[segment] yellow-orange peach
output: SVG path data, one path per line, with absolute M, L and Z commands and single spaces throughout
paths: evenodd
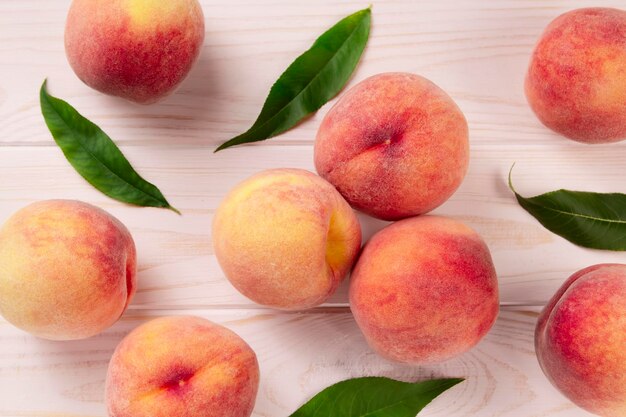
M 111 326 L 123 313 L 134 295 L 136 286 L 136 251 L 132 237 L 124 225 L 108 213 L 94 206 L 77 201 L 63 200 L 50 200 L 34 203 L 20 210 L 8 219 L 0 231 L 0 313 L 12 324 L 39 337 L 58 340 L 78 339 L 92 336 Z
M 550 23 L 542 35 L 533 53 L 527 75 L 525 87 L 528 102 L 542 123 L 553 130 L 573 140 L 588 143 L 606 143 L 626 139 L 626 11 L 606 8 L 585 8 L 571 11 L 560 16 Z
M 550 381 L 573 402 L 591 412 L 606 417 L 626 417 L 626 264 L 599 264 L 580 270 L 569 278 L 552 298 L 540 315 L 536 329 L 535 340 L 536 351 L 541 367 Z
M 265 171 L 251 177 L 233 189 L 220 205 L 214 217 L 213 230 L 213 242 L 216 256 L 226 276 L 241 293 L 258 303 L 282 309 L 301 309 L 313 307 L 325 301 L 336 289 L 351 267 L 359 251 L 361 240 L 360 226 L 354 212 L 337 191 L 326 181 L 308 171 L 296 169 L 274 169 Z
M 199 54 L 204 38 L 204 20 L 202 10 L 197 0 L 73 0 L 68 14 L 65 33 L 65 48 L 69 63 L 81 80 L 96 90 L 140 103 L 152 103 L 172 92 L 188 74 Z
M 255 403 L 259 381 L 259 370 L 256 355 L 248 345 L 234 332 L 201 318 L 188 316 L 158 318 L 141 325 L 124 338 L 115 350 L 109 365 L 106 382 L 106 399 L 109 417 L 250 417 Z
M 469 158 L 468 127 L 462 112 L 448 95 L 433 83 L 419 76 L 406 73 L 384 73 L 369 78 L 349 90 L 326 115 L 318 131 L 315 146 L 315 166 L 320 175 L 334 185 L 354 208 L 381 219 L 394 220 L 425 213 L 444 203 L 460 185 L 466 172 Z
M 412 364 L 423 364 L 444 361 L 469 350 L 489 331 L 498 313 L 498 291 L 496 275 L 488 247 L 477 233 L 460 222 L 441 217 L 423 216 L 400 221 L 387 227 L 373 236 L 365 246 L 352 275 L 349 295 L 352 312 L 369 345 L 382 356 L 392 360 Z

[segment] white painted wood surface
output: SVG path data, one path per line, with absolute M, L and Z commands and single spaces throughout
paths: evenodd
M 459 191 L 435 213 L 457 217 L 478 230 L 489 244 L 499 273 L 502 303 L 507 306 L 493 330 L 477 348 L 462 357 L 437 366 L 414 368 L 394 365 L 379 358 L 368 349 L 346 307 L 345 284 L 326 306 L 304 313 L 282 313 L 258 307 L 237 293 L 224 278 L 212 253 L 210 233 L 212 214 L 226 192 L 235 184 L 261 169 L 276 167 L 299 167 L 313 170 L 312 146 L 318 124 L 330 105 L 292 131 L 264 143 L 212 153 L 217 144 L 250 127 L 270 87 L 281 71 L 323 31 L 343 16 L 368 5 L 354 1 L 232 0 L 202 0 L 206 21 L 206 40 L 199 62 L 177 93 L 156 106 L 138 106 L 93 92 L 76 78 L 65 59 L 62 29 L 70 0 L 5 0 L 0 3 L 0 222 L 29 202 L 50 198 L 80 199 L 103 207 L 124 222 L 134 235 L 139 253 L 139 292 L 127 315 L 109 331 L 90 340 L 62 343 L 34 339 L 0 320 L 0 416 L 106 416 L 102 391 L 107 361 L 116 343 L 132 328 L 153 316 L 168 314 L 197 314 L 228 326 L 247 340 L 258 353 L 262 370 L 262 384 L 254 417 L 284 417 L 321 388 L 344 378 L 366 375 L 384 375 L 410 380 L 439 376 L 464 376 L 467 381 L 439 398 L 420 416 L 517 416 L 522 417 L 587 416 L 550 387 L 535 359 L 532 340 L 536 311 L 574 270 L 598 262 L 625 262 L 624 254 L 581 249 L 546 231 L 517 205 L 506 186 L 507 169 L 515 162 L 514 180 L 520 192 L 529 195 L 563 187 L 583 190 L 625 192 L 626 143 L 589 147 L 559 138 L 541 126 L 525 103 L 522 86 L 527 62 L 534 43 L 545 25 L 555 16 L 575 7 L 596 6 L 624 7 L 623 1 L 537 0 L 381 0 L 373 3 L 373 28 L 369 45 L 350 85 L 381 71 L 410 71 L 426 76 L 448 91 L 464 111 L 470 124 L 472 156 L 469 174 Z M 51 94 L 64 98 L 111 135 L 143 176 L 157 184 L 183 217 L 164 210 L 128 207 L 97 193 L 75 173 L 49 135 L 38 109 L 38 88 L 47 76 Z M 385 224 L 362 217 L 366 238 Z
M 379 375 L 409 380 L 464 376 L 467 380 L 434 401 L 419 417 L 485 416 L 564 417 L 586 416 L 551 387 L 539 371 L 534 353 L 532 336 L 536 315 L 534 311 L 503 311 L 495 327 L 477 347 L 461 357 L 436 366 L 418 367 L 401 366 L 383 360 L 368 349 L 348 310 L 344 308 L 326 308 L 300 313 L 285 313 L 240 309 L 132 311 L 105 333 L 88 340 L 75 342 L 53 342 L 40 340 L 18 332 L 5 323 L 0 323 L 0 337 L 2 341 L 0 378 L 3 400 L 0 406 L 0 415 L 27 417 L 94 417 L 107 415 L 103 400 L 104 383 L 108 361 L 116 345 L 127 332 L 142 322 L 158 315 L 173 314 L 192 314 L 204 317 L 225 325 L 245 338 L 258 355 L 262 377 L 254 417 L 287 417 L 306 399 L 332 383 L 351 377 Z

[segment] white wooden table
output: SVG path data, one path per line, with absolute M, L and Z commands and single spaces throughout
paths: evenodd
M 2 0 L 0 8 L 0 223 L 22 206 L 40 199 L 63 198 L 85 200 L 109 211 L 130 227 L 139 252 L 139 289 L 133 304 L 120 322 L 98 337 L 76 342 L 48 342 L 29 336 L 0 319 L 0 416 L 106 416 L 103 393 L 107 363 L 116 344 L 135 326 L 153 317 L 170 314 L 195 314 L 224 324 L 244 337 L 259 355 L 262 379 L 254 417 L 285 417 L 321 388 L 350 376 L 381 375 L 410 380 L 447 376 L 468 379 L 436 400 L 420 415 L 456 417 L 473 416 L 568 417 L 587 416 L 553 389 L 541 372 L 534 355 L 533 332 L 538 310 L 572 271 L 598 262 L 625 262 L 625 254 L 580 249 L 547 231 L 517 205 L 505 182 L 509 167 L 517 161 L 514 179 L 520 192 L 530 195 L 561 188 L 625 193 L 626 142 L 607 146 L 584 146 L 556 136 L 541 126 L 525 103 L 522 82 L 532 47 L 547 22 L 568 9 L 593 5 L 624 7 L 623 0 L 592 1 L 568 0 L 394 0 L 373 2 L 373 29 L 369 44 L 350 86 L 372 74 L 388 71 L 409 71 L 428 77 L 447 91 L 460 106 L 469 120 L 472 152 L 469 173 L 459 191 L 435 213 L 459 218 L 478 230 L 490 245 L 499 275 L 503 309 L 494 328 L 472 352 L 438 366 L 408 367 L 387 362 L 369 351 L 348 310 L 345 284 L 323 307 L 300 313 L 282 313 L 257 306 L 236 292 L 224 278 L 211 249 L 210 225 L 215 208 L 229 188 L 255 172 L 272 167 L 299 167 L 313 170 L 313 139 L 329 104 L 295 130 L 266 142 L 213 154 L 216 145 L 248 128 L 259 111 L 270 85 L 290 62 L 341 17 L 367 6 L 367 1 L 202 0 L 206 21 L 206 39 L 199 62 L 177 93 L 158 105 L 142 107 L 96 93 L 81 83 L 66 62 L 63 45 L 64 20 L 70 0 Z M 67 100 L 111 135 L 143 176 L 158 185 L 172 204 L 183 211 L 182 218 L 167 210 L 131 207 L 115 202 L 95 191 L 70 167 L 46 129 L 39 111 L 38 90 L 45 76 L 49 79 L 49 92 Z M 362 217 L 366 238 L 385 224 Z

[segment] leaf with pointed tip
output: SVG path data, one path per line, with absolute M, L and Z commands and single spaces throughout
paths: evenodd
M 340 382 L 329 387 L 319 393 L 289 417 L 414 417 L 435 398 L 445 391 L 463 381 L 463 379 L 440 379 L 413 383 L 409 383 L 381 377 L 363 377 Z
M 143 179 L 133 168 L 117 146 L 99 127 L 81 115 L 67 102 L 49 95 L 46 89 L 47 80 L 43 82 L 40 92 L 40 102 L 42 114 L 49 129 L 56 143 L 60 147 L 68 161 L 82 177 L 97 189 L 106 195 L 116 200 L 135 205 L 165 208 L 172 210 L 179 214 L 178 210 L 171 206 L 157 187 Z
M 589 248 L 618 251 L 626 251 L 626 194 L 614 193 L 604 194 L 600 193 L 573 191 L 562 189 L 550 192 L 529 198 L 525 198 L 516 192 L 513 186 L 511 177 L 512 167 L 509 173 L 509 187 L 514 193 L 519 204 L 549 230 L 577 245 Z
M 288 130 L 308 115 L 316 111 L 338 93 L 346 84 L 358 63 L 368 40 L 371 20 L 371 9 L 367 8 L 344 18 L 317 39 L 311 48 L 297 58 L 278 79 L 272 87 L 257 119 L 248 131 L 227 141 L 217 148 L 215 152 L 237 145 L 265 140 Z

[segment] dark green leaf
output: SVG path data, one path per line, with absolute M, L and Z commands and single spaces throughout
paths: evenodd
M 319 37 L 310 49 L 297 58 L 278 79 L 272 87 L 260 113 L 256 121 L 248 131 L 226 142 L 217 148 L 215 152 L 229 147 L 241 144 L 265 140 L 281 133 L 293 127 L 306 116 L 316 111 L 341 90 L 350 77 L 357 65 L 367 42 L 370 29 L 371 11 L 369 7 L 343 19 Z
M 529 198 L 522 197 L 513 188 L 510 171 L 509 176 L 509 186 L 514 193 L 520 205 L 540 222 L 544 227 L 577 245 L 589 248 L 622 251 L 626 250 L 626 194 L 610 193 L 606 194 L 566 190 L 562 189 Z
M 435 398 L 446 390 L 463 381 L 463 379 L 442 379 L 413 383 L 408 383 L 380 377 L 365 377 L 343 381 L 329 387 L 319 393 L 289 417 L 413 417 Z
M 171 206 L 157 187 L 146 181 L 135 171 L 119 149 L 107 135 L 96 125 L 81 115 L 70 105 L 66 102 L 48 94 L 46 90 L 46 80 L 40 89 L 40 100 L 41 110 L 46 123 L 53 137 L 67 159 L 80 175 L 98 190 L 110 197 L 123 202 L 140 206 L 167 208 L 179 213 L 176 209 Z

